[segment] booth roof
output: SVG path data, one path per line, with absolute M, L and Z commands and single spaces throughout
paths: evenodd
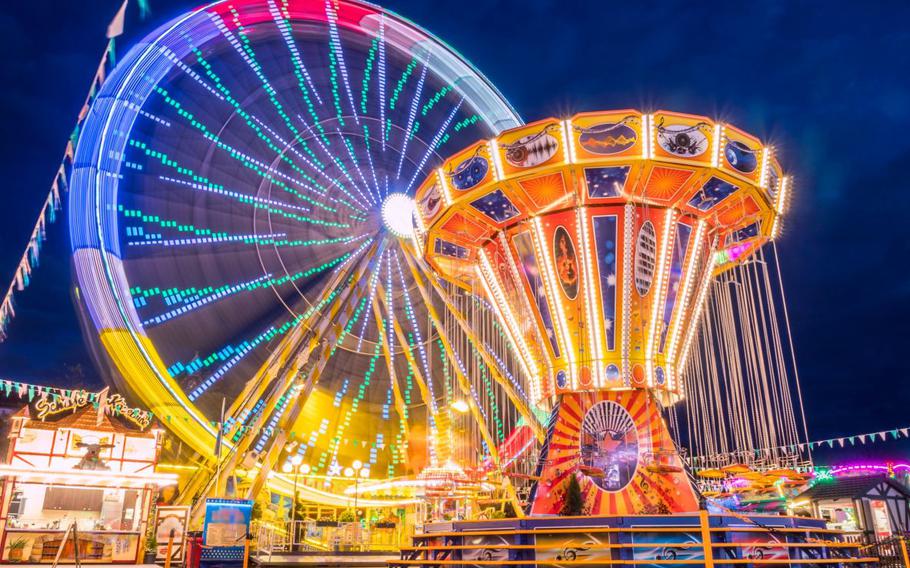
M 883 475 L 870 476 L 842 477 L 827 481 L 818 483 L 800 494 L 797 499 L 823 500 L 836 499 L 857 499 L 865 497 L 876 487 L 884 483 L 894 488 L 906 498 L 910 499 L 910 490 L 900 483 Z

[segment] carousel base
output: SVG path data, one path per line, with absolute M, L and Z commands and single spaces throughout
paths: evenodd
M 401 558 L 388 565 L 401 567 L 480 566 L 620 566 L 624 565 L 677 566 L 751 565 L 850 566 L 872 565 L 877 559 L 863 556 L 860 543 L 850 542 L 845 533 L 828 529 L 820 519 L 757 515 L 743 516 L 697 514 L 581 517 L 533 517 L 524 519 L 435 523 L 426 524 L 422 533 L 413 537 L 413 546 L 401 548 Z
M 321 552 L 301 552 L 299 553 L 287 553 L 264 555 L 252 555 L 251 560 L 259 566 L 276 568 L 293 566 L 298 567 L 306 566 L 319 567 L 355 567 L 360 568 L 388 566 L 390 562 L 396 561 L 396 556 L 388 554 L 365 552 L 333 553 Z

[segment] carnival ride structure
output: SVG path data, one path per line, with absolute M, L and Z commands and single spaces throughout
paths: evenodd
M 697 511 L 699 504 L 660 411 L 686 396 L 683 374 L 710 286 L 718 274 L 750 259 L 755 251 L 778 234 L 789 184 L 769 147 L 736 128 L 701 117 L 661 111 L 651 113 L 625 110 L 581 114 L 565 120 L 550 119 L 504 131 L 493 139 L 480 141 L 451 157 L 418 189 L 419 247 L 431 267 L 450 282 L 474 290 L 478 281 L 518 351 L 526 376 L 532 377 L 531 402 L 554 401 L 530 512 L 538 514 L 560 513 L 566 479 L 579 474 L 589 514 L 671 513 Z
M 454 50 L 412 23 L 376 6 L 355 1 L 245 0 L 214 2 L 169 21 L 132 48 L 103 83 L 82 124 L 70 179 L 69 211 L 77 296 L 107 374 L 176 436 L 202 472 L 182 485 L 179 500 L 222 494 L 230 476 L 242 475 L 241 491 L 253 497 L 266 488 L 330 506 L 398 507 L 415 500 L 377 498 L 376 487 L 422 488 L 438 470 L 472 471 L 465 487 L 479 488 L 520 514 L 558 512 L 566 476 L 581 477 L 588 512 L 691 511 L 699 506 L 676 445 L 685 443 L 696 466 L 714 468 L 744 462 L 757 467 L 795 467 L 807 458 L 795 443 L 806 437 L 794 410 L 792 345 L 778 320 L 783 304 L 776 271 L 761 247 L 779 235 L 790 186 L 770 146 L 723 122 L 673 112 L 601 111 L 525 125 L 498 91 Z M 335 487 L 354 462 L 365 483 Z M 325 485 L 296 483 L 302 465 Z M 675 410 L 688 397 L 685 417 Z

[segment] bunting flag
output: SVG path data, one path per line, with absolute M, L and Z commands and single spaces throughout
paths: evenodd
M 107 29 L 109 40 L 91 82 L 88 93 L 77 117 L 76 125 L 66 144 L 60 164 L 51 182 L 50 190 L 41 208 L 39 215 L 20 260 L 13 273 L 12 280 L 0 303 L 0 343 L 5 339 L 10 321 L 16 316 L 14 298 L 15 293 L 24 291 L 29 285 L 34 268 L 38 266 L 40 249 L 46 237 L 46 227 L 48 223 L 53 223 L 62 205 L 62 196 L 68 189 L 67 181 L 68 173 L 72 166 L 75 148 L 78 138 L 81 124 L 87 115 L 97 92 L 106 79 L 108 72 L 114 65 L 114 37 L 122 35 L 126 7 L 129 0 L 125 0 Z M 144 18 L 149 10 L 147 0 L 139 0 L 140 15 Z
M 780 446 L 754 449 L 753 453 L 756 457 L 763 454 L 770 457 L 775 450 L 789 450 L 794 453 L 798 447 L 799 451 L 812 450 L 824 447 L 830 448 L 850 446 L 855 446 L 858 442 L 863 445 L 871 443 L 910 438 L 910 426 L 876 432 L 857 434 L 841 437 L 814 441 L 787 446 Z M 732 454 L 725 454 L 721 453 L 708 456 L 714 458 L 727 456 L 736 457 Z

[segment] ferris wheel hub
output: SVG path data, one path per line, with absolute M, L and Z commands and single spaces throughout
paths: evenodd
M 416 211 L 416 207 L 414 199 L 402 193 L 391 193 L 384 200 L 381 209 L 381 218 L 386 229 L 399 238 L 411 238 L 414 233 L 414 214 Z

